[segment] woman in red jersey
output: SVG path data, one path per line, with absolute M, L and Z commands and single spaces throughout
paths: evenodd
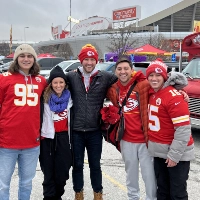
M 66 77 L 62 69 L 57 65 L 51 72 L 48 82 L 49 84 L 44 93 L 44 111 L 42 128 L 41 133 L 42 138 L 41 142 L 40 161 L 41 168 L 44 175 L 43 190 L 44 200 L 61 200 L 61 197 L 64 193 L 64 189 L 66 182 L 69 178 L 69 171 L 72 164 L 71 146 L 70 139 L 70 109 L 72 105 L 71 95 L 69 91 L 66 87 Z
M 187 182 L 190 166 L 190 162 L 194 157 L 194 142 L 191 133 L 191 128 L 189 116 L 189 111 L 187 102 L 184 100 L 182 95 L 173 87 L 173 80 L 170 76 L 171 81 L 167 76 L 167 67 L 163 62 L 156 60 L 150 64 L 146 71 L 147 78 L 151 86 L 148 113 L 149 111 L 149 127 L 148 134 L 149 138 L 148 147 L 149 152 L 154 158 L 154 168 L 157 181 L 157 200 L 166 200 L 170 199 L 177 200 L 188 200 L 187 186 Z M 174 78 L 175 82 L 179 84 L 187 80 L 181 73 Z
M 32 179 L 34 178 L 39 154 L 40 136 L 40 97 L 43 91 L 46 86 L 46 82 L 45 78 L 39 75 L 39 66 L 36 62 L 37 55 L 34 49 L 29 44 L 22 44 L 16 48 L 14 55 L 13 63 L 11 65 L 8 72 L 3 73 L 0 77 L 0 164 L 0 199 L 9 199 L 9 190 L 11 178 L 15 168 L 16 163 L 18 163 L 19 186 L 18 199 L 24 199 L 29 200 L 32 188 Z

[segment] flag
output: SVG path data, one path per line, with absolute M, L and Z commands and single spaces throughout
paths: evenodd
M 10 46 L 9 44 L 10 48 L 10 53 L 12 53 L 12 26 L 11 24 L 10 35 Z

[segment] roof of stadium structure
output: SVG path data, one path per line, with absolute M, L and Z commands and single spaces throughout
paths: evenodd
M 161 32 L 189 32 L 193 31 L 193 26 L 194 20 L 200 21 L 200 0 L 183 0 L 177 4 L 159 12 L 147 18 L 141 20 L 137 22 L 139 27 L 148 26 L 158 26 L 158 31 Z M 136 25 L 136 22 L 135 24 L 132 25 Z

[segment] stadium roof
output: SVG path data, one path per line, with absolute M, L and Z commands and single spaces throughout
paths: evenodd
M 137 22 L 139 27 L 148 26 L 158 26 L 159 30 L 157 31 L 162 32 L 192 32 L 193 30 L 193 24 L 194 20 L 196 20 L 200 21 L 200 0 L 184 0 L 168 8 L 149 17 L 144 19 Z

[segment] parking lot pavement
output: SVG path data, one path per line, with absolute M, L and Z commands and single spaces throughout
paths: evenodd
M 101 164 L 102 164 L 103 184 L 104 189 L 103 192 L 104 193 L 103 198 L 105 200 L 127 200 L 127 194 L 125 181 L 126 173 L 125 175 L 124 164 L 122 160 L 120 153 L 116 150 L 114 146 L 105 142 L 103 144 L 103 150 Z M 195 146 L 196 160 L 191 162 L 191 168 L 189 176 L 188 185 L 189 200 L 196 200 L 200 199 L 200 194 L 199 190 L 200 186 L 200 134 L 194 131 Z M 43 175 L 38 164 L 36 175 L 33 181 L 33 188 L 31 198 L 31 200 L 42 200 L 42 185 Z M 92 189 L 90 185 L 89 173 L 89 169 L 87 160 L 87 156 L 86 154 L 85 161 L 84 175 L 85 183 L 84 192 L 85 196 L 85 200 L 93 200 L 93 194 Z M 17 200 L 17 193 L 18 183 L 17 168 L 13 176 L 11 184 L 11 195 L 10 200 Z M 70 177 L 65 188 L 67 190 L 63 196 L 63 200 L 74 200 L 74 195 L 71 177 Z M 145 191 L 144 184 L 140 175 L 139 179 L 141 180 L 139 182 L 140 186 L 141 200 L 145 200 Z

